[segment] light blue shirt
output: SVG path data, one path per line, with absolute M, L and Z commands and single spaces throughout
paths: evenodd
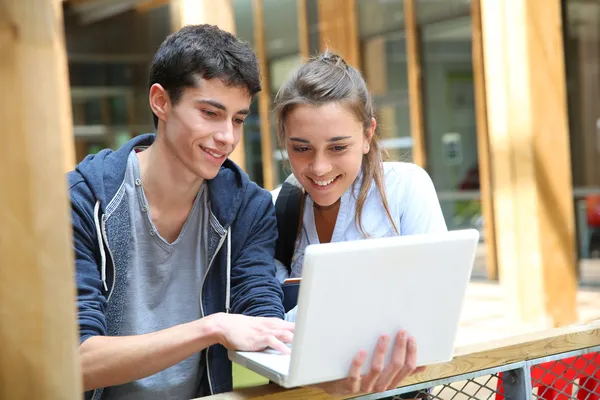
M 427 172 L 415 164 L 399 162 L 385 162 L 383 166 L 385 190 L 391 216 L 401 236 L 427 233 L 446 232 L 447 228 L 433 183 Z M 398 235 L 388 217 L 377 189 L 373 181 L 362 211 L 362 222 L 363 230 L 368 236 L 363 235 L 356 223 L 356 210 L 358 194 L 360 190 L 361 180 L 359 176 L 355 185 L 351 186 L 343 195 L 331 242 L 337 242 L 394 236 Z M 292 261 L 292 272 L 290 276 L 286 267 L 276 260 L 277 270 L 277 277 L 281 283 L 287 278 L 301 276 L 305 248 L 310 244 L 319 244 L 314 215 L 313 202 L 310 196 L 306 196 L 301 234 L 298 239 Z M 286 315 L 287 320 L 295 320 L 295 308 Z M 279 189 L 272 191 L 273 201 L 276 201 Z

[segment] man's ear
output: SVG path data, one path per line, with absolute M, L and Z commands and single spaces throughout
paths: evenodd
M 167 91 L 159 84 L 156 83 L 151 86 L 149 93 L 149 104 L 152 111 L 159 119 L 165 121 L 168 117 L 169 113 L 171 109 L 171 105 L 169 97 Z

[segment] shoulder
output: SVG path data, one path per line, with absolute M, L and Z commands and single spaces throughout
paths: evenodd
M 96 199 L 91 189 L 81 174 L 76 170 L 68 173 L 67 176 L 69 195 L 72 211 L 78 214 L 80 217 L 85 216 L 89 218 L 93 218 L 93 210 L 95 206 Z M 76 224 L 76 221 L 72 220 L 72 224 Z
M 253 181 L 249 181 L 245 186 L 245 190 L 243 192 L 243 197 L 242 206 L 240 211 L 244 212 L 244 208 L 251 212 L 258 208 L 263 209 L 272 207 L 272 197 L 271 193 L 267 190 L 259 186 Z
M 432 185 L 432 181 L 428 173 L 421 167 L 413 163 L 403 162 L 384 162 L 383 165 L 386 190 L 395 192 L 396 193 L 409 193 L 424 187 L 428 187 Z

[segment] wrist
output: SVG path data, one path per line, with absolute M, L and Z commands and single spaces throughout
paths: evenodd
M 225 335 L 222 320 L 224 313 L 215 313 L 195 321 L 199 326 L 197 330 L 199 333 L 199 337 L 204 343 L 208 342 L 208 345 L 223 344 Z

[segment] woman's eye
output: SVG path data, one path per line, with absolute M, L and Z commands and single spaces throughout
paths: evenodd
M 334 152 L 335 150 L 336 152 L 345 150 L 347 147 L 347 145 L 337 145 L 339 146 L 334 146 L 333 148 Z
M 237 125 L 241 125 L 246 121 L 243 119 L 234 119 L 234 121 Z
M 208 110 L 203 110 L 204 113 L 208 116 L 213 117 L 217 115 L 215 112 Z
M 300 153 L 308 151 L 310 149 L 307 147 L 294 147 L 293 150 L 297 152 L 302 152 Z

